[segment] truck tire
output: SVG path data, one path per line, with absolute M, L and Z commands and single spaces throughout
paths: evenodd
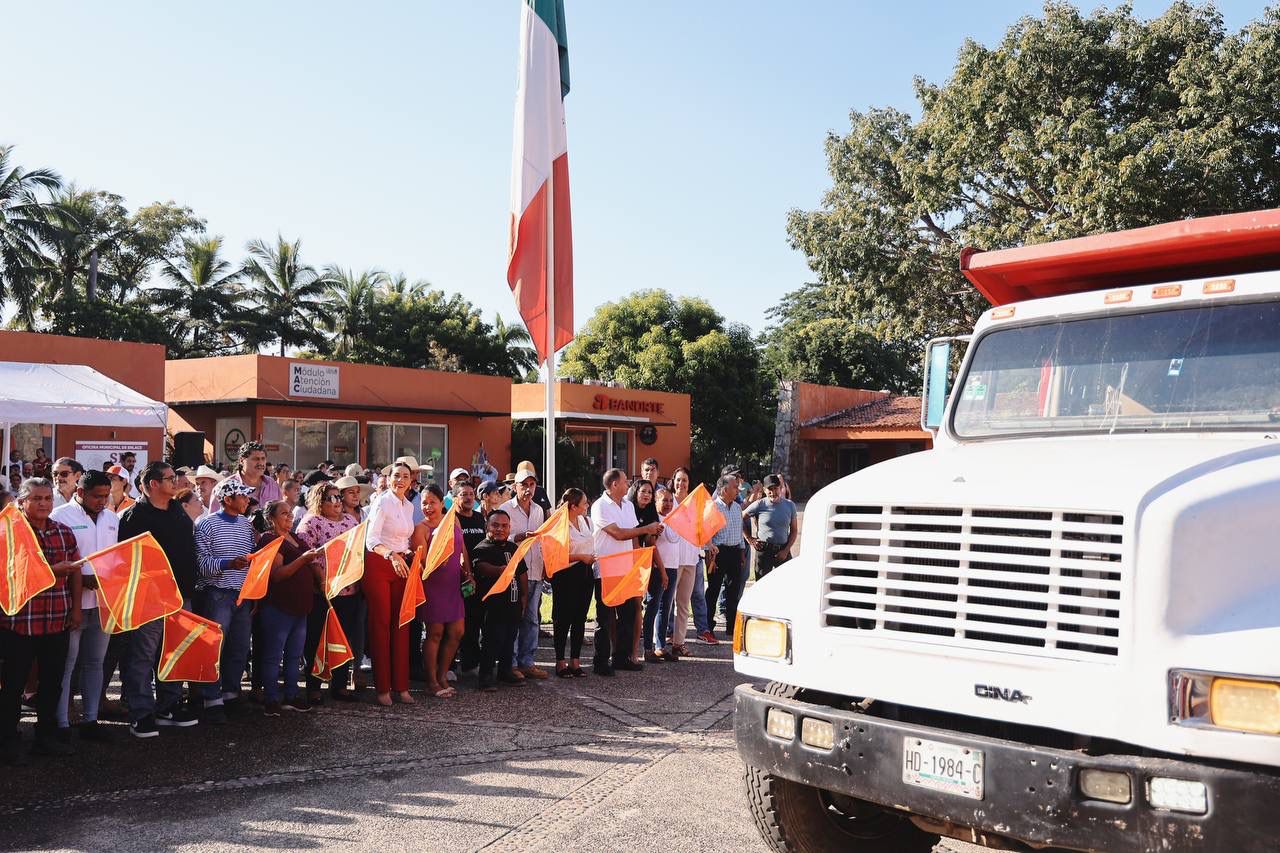
M 928 853 L 940 841 L 939 836 L 923 832 L 905 817 L 890 812 L 875 804 L 827 792 L 820 789 L 774 776 L 757 767 L 747 766 L 745 777 L 748 804 L 759 833 L 769 848 L 777 853 L 835 853 L 839 851 L 858 853 Z M 771 681 L 764 689 L 766 694 L 783 697 L 796 697 L 800 691 L 792 686 Z

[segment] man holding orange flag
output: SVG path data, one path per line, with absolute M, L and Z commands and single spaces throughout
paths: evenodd
M 593 671 L 601 676 L 613 676 L 615 669 L 634 671 L 642 670 L 644 665 L 630 662 L 628 655 L 635 643 L 636 601 L 629 600 L 616 607 L 609 606 L 603 601 L 599 559 L 631 550 L 635 539 L 645 535 L 656 535 L 662 531 L 662 525 L 657 523 L 639 526 L 634 506 L 624 499 L 629 487 L 627 475 L 621 469 L 611 468 L 603 476 L 604 494 L 592 505 L 591 516 L 597 562 L 594 568 L 596 583 L 596 616 L 598 627 L 595 633 Z
M 511 522 L 506 510 L 497 509 L 488 516 L 486 538 L 476 546 L 471 555 L 476 583 L 476 596 L 482 600 L 484 613 L 478 676 L 479 689 L 489 692 L 495 691 L 494 670 L 496 664 L 497 680 L 510 684 L 525 684 L 525 676 L 512 667 L 516 637 L 527 600 L 527 565 L 521 559 L 507 588 L 490 594 L 517 550 L 517 546 L 508 540 Z
M 142 474 L 143 496 L 120 517 L 119 539 L 123 541 L 145 533 L 151 533 L 168 560 L 183 601 L 183 610 L 190 610 L 197 576 L 192 520 L 176 501 L 177 477 L 172 467 L 161 461 L 153 461 L 147 465 Z M 158 657 L 163 641 L 163 620 L 155 620 L 129 632 L 126 650 L 121 663 L 122 693 L 128 704 L 131 734 L 142 739 L 158 736 L 158 726 L 187 727 L 196 725 L 198 721 L 194 713 L 182 706 L 182 683 L 156 680 L 155 676 Z
M 74 535 L 68 527 L 49 518 L 53 503 L 53 484 L 45 478 L 26 479 L 19 487 L 16 503 L 25 521 L 19 519 L 9 548 L 23 550 L 38 563 L 40 558 L 30 552 L 38 545 L 47 570 L 53 574 L 55 583 L 32 597 L 12 615 L 0 610 L 0 658 L 4 658 L 0 675 L 0 763 L 18 764 L 25 763 L 18 732 L 21 697 L 33 664 L 38 666 L 37 713 L 34 752 L 62 757 L 74 753 L 70 744 L 57 739 L 57 709 L 68 646 L 69 630 L 80 627 L 82 621 L 80 559 Z M 33 542 L 27 531 L 35 533 Z

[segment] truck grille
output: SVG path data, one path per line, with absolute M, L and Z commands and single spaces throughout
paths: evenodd
M 1109 661 L 1118 657 L 1123 606 L 1123 517 L 1106 511 L 1026 510 L 949 506 L 840 505 L 832 507 L 828 529 L 822 608 L 825 625 L 899 639 L 963 648 L 997 650 L 1084 661 Z

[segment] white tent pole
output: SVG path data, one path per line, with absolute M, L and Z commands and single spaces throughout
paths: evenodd
M 10 432 L 11 424 L 7 420 L 4 424 L 4 483 L 8 484 L 9 480 L 10 452 L 10 444 L 11 436 Z
M 546 342 L 547 353 L 546 366 L 545 397 L 544 464 L 543 481 L 548 499 L 553 505 L 557 502 L 555 464 L 556 451 L 555 438 L 555 383 L 556 379 L 555 326 L 555 301 L 554 278 L 555 263 L 554 210 L 555 199 L 553 174 L 548 174 L 546 186 L 547 210 L 547 249 L 546 282 L 547 291 Z

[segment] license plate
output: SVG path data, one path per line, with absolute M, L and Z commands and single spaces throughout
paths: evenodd
M 984 757 L 982 751 L 940 742 L 905 736 L 903 748 L 903 779 L 904 783 L 969 798 L 982 800 L 984 787 Z

